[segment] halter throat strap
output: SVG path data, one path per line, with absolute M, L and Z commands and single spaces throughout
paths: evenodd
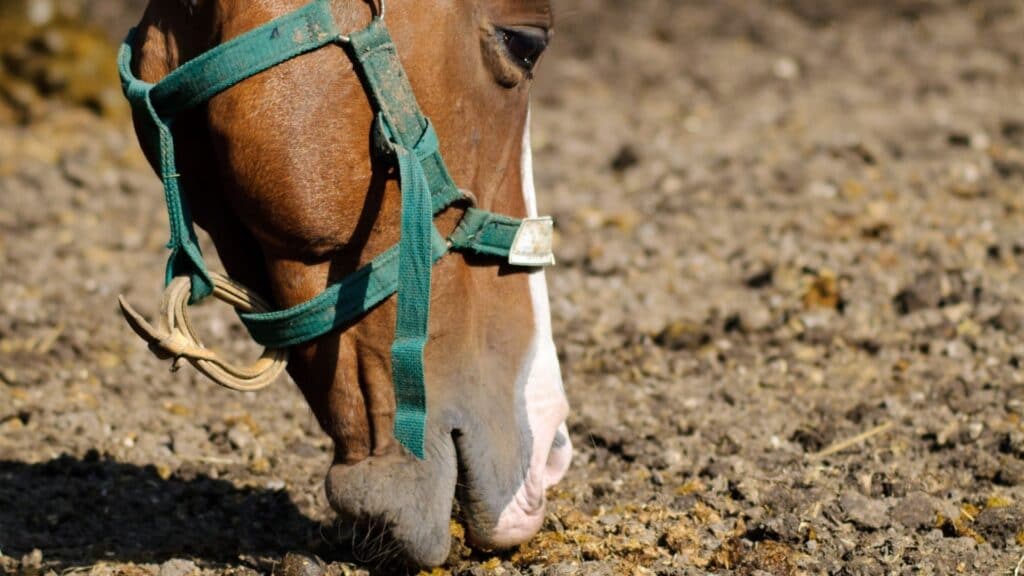
M 432 264 L 452 250 L 505 258 L 509 264 L 535 266 L 553 263 L 550 254 L 550 219 L 521 220 L 469 207 L 451 237 L 443 238 L 433 225 L 433 216 L 466 196 L 455 184 L 440 153 L 437 134 L 420 109 L 392 39 L 381 17 L 375 17 L 369 26 L 346 37 L 336 27 L 328 0 L 315 1 L 223 44 L 186 63 L 154 85 L 138 79 L 132 71 L 134 29 L 119 52 L 119 67 L 124 91 L 133 108 L 141 136 L 159 153 L 157 169 L 163 182 L 171 231 L 166 283 L 181 275 L 191 277 L 191 303 L 210 296 L 215 286 L 198 245 L 188 203 L 180 188 L 172 126 L 176 115 L 201 105 L 220 92 L 281 63 L 332 44 L 346 47 L 375 109 L 375 149 L 387 160 L 397 165 L 401 191 L 401 237 L 399 243 L 311 300 L 288 309 L 266 313 L 239 313 L 254 340 L 271 348 L 285 348 L 308 342 L 348 325 L 397 292 L 396 332 L 391 352 L 392 374 L 397 404 L 394 434 L 401 444 L 418 458 L 425 458 L 426 395 L 423 353 L 428 334 Z

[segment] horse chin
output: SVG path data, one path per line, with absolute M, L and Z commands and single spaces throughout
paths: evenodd
M 327 497 L 342 522 L 350 525 L 355 534 L 352 551 L 356 560 L 366 564 L 377 565 L 402 564 L 413 567 L 432 567 L 442 565 L 448 557 L 451 543 L 449 524 L 457 476 L 457 460 L 451 436 L 428 438 L 428 452 L 426 460 L 419 460 L 403 452 L 369 458 L 354 464 L 334 464 L 329 470 L 326 481 Z

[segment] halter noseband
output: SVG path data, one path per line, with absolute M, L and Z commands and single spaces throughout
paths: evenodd
M 510 265 L 532 267 L 554 264 L 551 248 L 552 225 L 551 218 L 518 219 L 468 207 L 453 234 L 444 239 L 432 224 L 435 215 L 458 201 L 472 201 L 472 196 L 456 187 L 441 156 L 436 133 L 420 109 L 383 20 L 384 6 L 367 27 L 346 37 L 337 28 L 330 9 L 330 0 L 314 0 L 310 4 L 235 38 L 183 64 L 155 85 L 137 79 L 131 69 L 135 29 L 130 33 L 119 52 L 119 66 L 124 92 L 141 124 L 139 133 L 159 150 L 158 168 L 164 189 L 171 231 L 165 284 L 183 276 L 191 280 L 189 303 L 204 299 L 226 282 L 208 271 L 198 244 L 187 199 L 181 192 L 171 125 L 175 117 L 242 81 L 279 64 L 328 45 L 346 46 L 375 110 L 375 149 L 380 157 L 397 164 L 401 191 L 401 237 L 399 243 L 307 302 L 288 309 L 268 312 L 242 311 L 238 313 L 254 340 L 270 349 L 283 349 L 316 339 L 355 320 L 397 292 L 397 323 L 391 351 L 392 373 L 397 405 L 394 436 L 416 457 L 423 459 L 426 416 L 423 351 L 427 340 L 432 265 L 452 250 L 507 259 Z M 128 318 L 137 331 L 138 319 Z

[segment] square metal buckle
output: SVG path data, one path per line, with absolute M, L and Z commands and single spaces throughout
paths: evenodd
M 553 252 L 553 222 L 552 217 L 544 217 L 523 219 L 511 246 L 508 259 L 509 264 L 516 266 L 538 267 L 555 265 L 555 258 Z

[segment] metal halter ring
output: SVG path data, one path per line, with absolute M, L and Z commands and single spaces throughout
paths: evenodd
M 377 12 L 373 17 L 373 19 L 378 20 L 384 20 L 386 12 L 386 4 L 385 0 L 378 0 L 379 10 L 375 11 Z M 344 44 L 348 44 L 352 41 L 349 35 L 339 35 L 338 40 Z

